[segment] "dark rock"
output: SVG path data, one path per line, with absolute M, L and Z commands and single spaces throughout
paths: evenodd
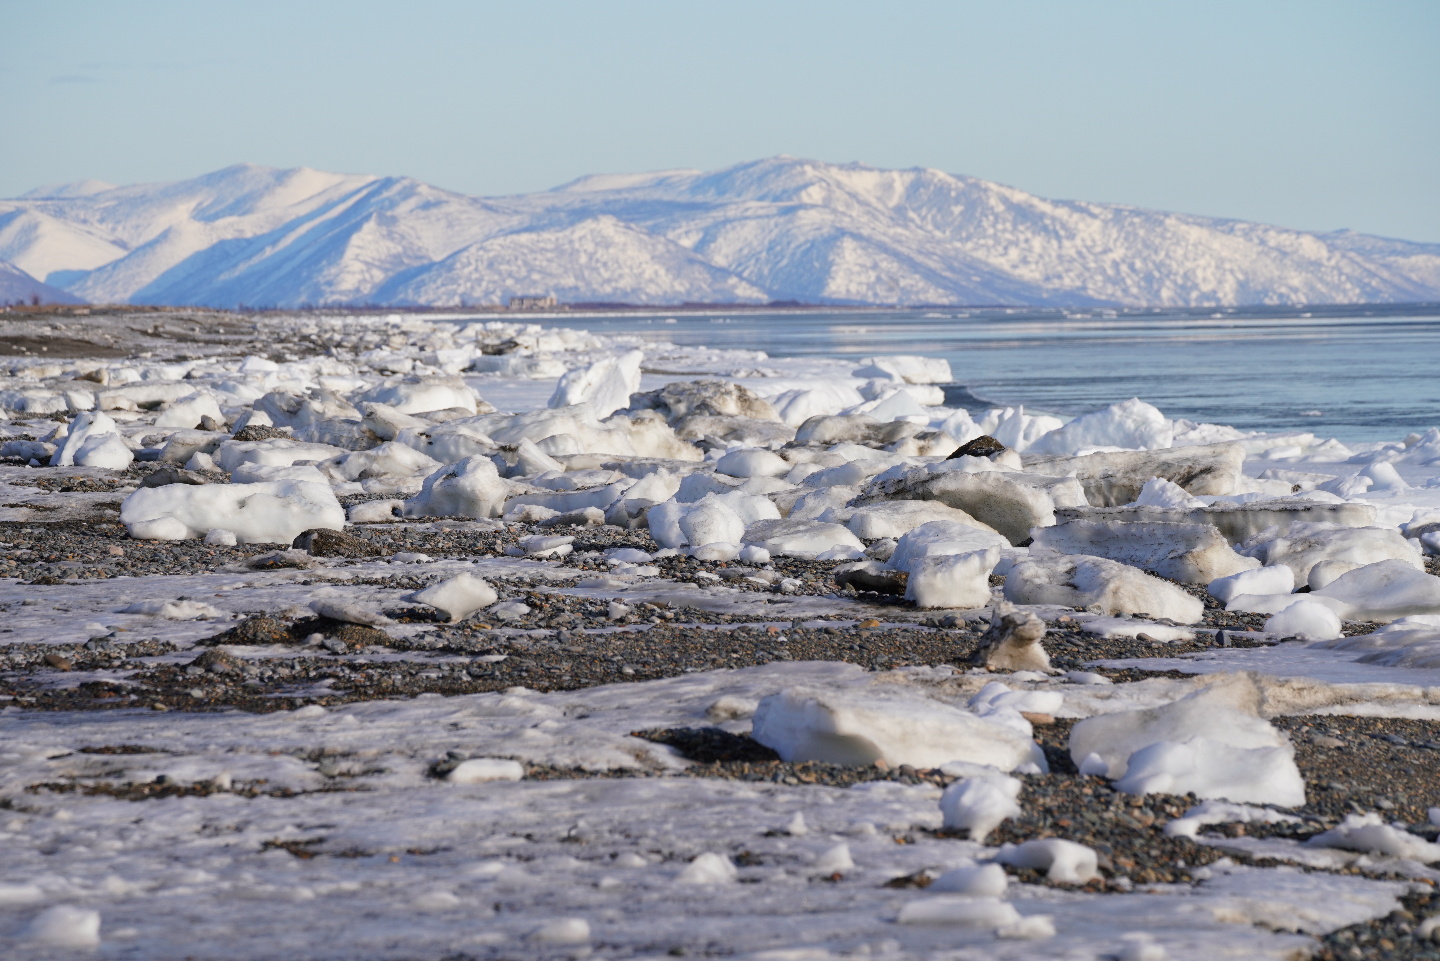
M 366 540 L 343 532 L 326 529 L 312 529 L 304 532 L 295 538 L 291 547 L 307 551 L 311 556 L 356 558 L 378 556 L 383 553 L 380 549 Z
M 204 476 L 196 472 L 173 466 L 166 466 L 158 469 L 149 474 L 141 482 L 139 486 L 149 488 L 166 486 L 174 484 L 204 485 L 209 482 Z
M 952 459 L 964 456 L 985 457 L 991 457 L 1008 449 L 1006 446 L 990 435 L 982 435 L 966 443 L 951 453 L 947 459 Z
M 272 439 L 291 439 L 291 433 L 272 426 L 260 425 L 249 425 L 234 433 L 233 439 L 239 441 L 260 441 Z
M 199 668 L 209 673 L 221 675 L 230 674 L 237 674 L 243 672 L 243 662 L 233 655 L 217 649 L 211 649 L 202 653 L 187 666 Z

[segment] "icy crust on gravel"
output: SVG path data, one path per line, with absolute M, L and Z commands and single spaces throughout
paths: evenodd
M 676 944 L 722 943 L 739 954 L 798 945 L 843 956 L 866 946 L 909 957 L 969 945 L 998 958 L 1053 956 L 1051 947 L 1014 943 L 1019 931 L 1054 931 L 1055 949 L 1090 956 L 1114 951 L 1126 932 L 1146 931 L 1175 958 L 1286 957 L 1306 942 L 1288 931 L 1316 933 L 1390 913 L 1405 885 L 1354 877 L 1287 875 L 1284 870 L 1216 866 L 1198 886 L 1160 886 L 1144 894 L 1087 895 L 1025 885 L 1010 886 L 997 908 L 971 911 L 953 895 L 883 889 L 891 879 L 987 860 L 1038 865 L 1071 851 L 1017 853 L 929 835 L 946 816 L 938 789 L 882 782 L 845 790 L 674 778 L 540 782 L 427 776 L 433 757 L 456 749 L 476 760 L 513 755 L 663 768 L 684 762 L 622 733 L 627 726 L 692 722 L 720 695 L 739 701 L 799 681 L 842 688 L 869 683 L 861 671 L 829 665 L 788 665 L 545 696 L 527 693 L 360 704 L 332 710 L 311 706 L 270 715 L 10 715 L 0 785 L 7 794 L 36 781 L 216 783 L 230 788 L 208 795 L 137 803 L 97 794 L 31 794 L 0 823 L 7 843 L 4 932 L 22 942 L 14 958 L 48 958 L 51 945 L 25 936 L 31 917 L 56 904 L 97 912 L 105 950 L 153 958 L 264 958 L 298 951 L 312 957 L 407 957 L 535 949 L 537 934 L 560 918 L 578 918 L 606 956 L 626 956 Z M 76 748 L 117 739 L 155 753 L 89 756 Z M 835 846 L 844 846 L 843 881 L 819 884 L 841 862 Z M 1047 918 L 1050 926 L 1012 927 L 1024 918 Z M 258 798 L 234 793 L 261 786 Z
M 942 406 L 955 372 L 923 356 L 775 361 L 760 353 L 681 347 L 503 321 L 412 316 L 264 318 L 251 344 L 178 359 L 0 362 L 0 523 L 26 540 L 0 574 L 27 571 L 49 525 L 123 525 L 129 536 L 104 576 L 0 578 L 0 652 L 17 652 L 0 697 L 0 938 L 11 957 L 271 958 L 618 957 L 713 953 L 772 958 L 881 956 L 1288 958 L 1312 949 L 1314 935 L 1391 914 L 1407 886 L 1338 869 L 1431 878 L 1435 843 L 1364 812 L 1301 841 L 1211 835 L 1214 825 L 1291 825 L 1308 792 L 1280 719 L 1304 713 L 1440 718 L 1440 428 L 1392 442 L 1349 447 L 1307 434 L 1259 435 L 1172 419 L 1137 398 L 1070 420 L 1018 408 L 966 410 Z M 767 664 L 545 693 L 521 687 L 250 713 L 146 710 L 34 711 L 23 692 L 138 691 L 141 670 L 230 671 L 302 655 L 362 672 L 402 664 L 477 677 L 508 654 L 470 657 L 426 645 L 446 629 L 528 650 L 542 640 L 581 653 L 603 633 L 666 623 L 694 643 L 740 628 L 774 639 Z M 1092 778 L 1125 796 L 1193 794 L 1204 800 L 1175 834 L 1322 870 L 1217 863 L 1190 872 L 1196 883 L 1135 888 L 1092 848 L 1059 835 L 979 844 L 1024 814 L 1026 785 L 1053 776 Z M 787 661 L 785 632 L 819 624 L 862 639 L 880 614 L 905 630 L 983 633 L 973 661 L 870 670 L 840 661 Z M 902 775 L 849 788 L 705 776 L 678 750 L 636 732 L 705 729 L 782 758 Z M 1122 662 L 1156 676 L 1110 683 L 1100 667 L 990 671 L 1021 625 L 1087 638 L 1191 651 Z M 261 613 L 288 624 L 317 618 L 363 638 L 353 646 L 323 633 L 265 643 L 197 645 Z M 506 546 L 457 557 L 378 549 L 362 535 L 401 530 L 424 544 L 450 530 L 495 534 Z M 601 610 L 564 628 L 533 619 L 547 597 Z M 140 650 L 99 669 L 76 669 L 77 652 L 128 644 Z M 328 681 L 265 693 L 281 708 L 326 696 Z M 165 574 L 137 559 L 156 544 L 171 552 Z M 1042 732 L 1074 721 L 1060 751 Z M 1059 760 L 1081 774 L 1044 775 Z

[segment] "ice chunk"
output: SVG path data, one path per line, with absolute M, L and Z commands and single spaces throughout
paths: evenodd
M 1055 476 L 1074 475 L 1083 486 L 1086 499 L 1093 506 L 1115 506 L 1136 501 L 1148 480 L 1158 477 L 1171 481 L 1194 496 L 1234 494 L 1241 481 L 1246 449 L 1239 442 L 1212 445 L 1149 451 L 1094 453 L 1070 457 L 1028 455 L 1024 457 L 1025 470 Z
M 1073 727 L 1068 745 L 1072 759 L 1088 773 L 1101 773 L 1120 782 L 1116 786 L 1130 793 L 1193 793 L 1202 798 L 1220 798 L 1242 802 L 1296 806 L 1304 803 L 1304 784 L 1294 760 L 1294 750 L 1285 735 L 1260 716 L 1261 690 L 1248 674 L 1220 675 L 1206 687 L 1164 706 L 1086 718 Z
M 1267 619 L 1263 629 L 1268 633 L 1299 637 L 1314 641 L 1332 640 L 1342 635 L 1342 625 L 1340 617 L 1324 603 L 1302 597 L 1290 604 L 1281 611 Z
M 961 469 L 948 469 L 942 464 L 908 470 L 896 478 L 883 474 L 872 482 L 857 501 L 857 507 L 883 500 L 935 500 L 965 512 L 971 517 L 996 530 L 1014 545 L 1029 544 L 1032 528 L 1054 525 L 1056 508 L 1084 506 L 1086 501 L 1079 485 L 1072 477 L 1046 477 L 1024 473 L 996 471 L 971 472 Z
M 960 554 L 937 555 L 919 558 L 910 565 L 905 597 L 921 608 L 948 608 L 971 609 L 984 606 L 990 602 L 989 577 L 1000 557 L 1000 548 L 993 546 L 987 549 Z
M 1298 584 L 1307 583 L 1312 567 L 1324 561 L 1343 561 L 1358 567 L 1388 560 L 1398 561 L 1418 571 L 1424 570 L 1422 557 L 1397 529 L 1373 527 L 1339 527 L 1321 523 L 1302 523 L 1293 525 L 1287 531 L 1267 530 L 1249 539 L 1238 548 L 1239 552 L 1259 559 L 1267 566 L 1283 564 L 1291 568 Z
M 132 537 L 139 539 L 176 540 L 202 536 L 217 528 L 233 532 L 239 543 L 290 543 L 304 531 L 314 529 L 342 530 L 346 516 L 330 486 L 296 480 L 240 485 L 174 485 L 136 490 L 121 503 L 121 519 Z
M 984 531 L 994 531 L 965 512 L 939 501 L 927 500 L 896 500 L 877 502 L 855 509 L 846 524 L 851 531 L 864 540 L 901 537 L 918 527 L 931 521 L 947 521 L 965 524 Z
M 829 875 L 853 870 L 855 866 L 848 844 L 841 843 L 823 852 L 810 866 L 812 872 L 819 875 Z
M 1105 447 L 1132 450 L 1150 450 L 1170 448 L 1174 441 L 1175 424 L 1164 417 L 1159 409 L 1135 397 L 1104 409 L 1077 417 L 1064 426 L 1041 437 L 1029 449 L 1030 453 L 1041 454 L 1074 455 L 1084 450 Z
M 589 922 L 582 918 L 569 917 L 550 919 L 530 934 L 530 940 L 543 944 L 564 945 L 584 945 L 592 938 Z
M 994 606 L 990 625 L 970 659 L 971 664 L 994 670 L 1051 672 L 1049 657 L 1040 643 L 1047 631 L 1044 620 L 1031 612 L 1019 610 L 1007 602 L 1002 601 Z
M 941 796 L 940 805 L 945 828 L 969 830 L 971 840 L 983 843 L 988 834 L 1006 819 L 1018 816 L 1022 811 L 1017 802 L 1022 785 L 1018 779 L 1003 775 L 969 777 L 949 785 Z
M 51 458 L 50 465 L 66 467 L 75 465 L 75 457 L 90 438 L 105 435 L 119 435 L 119 430 L 115 421 L 103 412 L 95 411 L 86 411 L 77 415 L 69 425 L 69 429 L 61 445 Z
M 386 442 L 372 449 L 345 454 L 328 463 L 326 468 L 344 480 L 351 481 L 373 478 L 397 477 L 406 478 L 421 474 L 430 474 L 443 465 L 409 446 L 393 442 Z
M 615 411 L 629 408 L 631 394 L 639 391 L 643 351 L 635 349 L 613 357 L 606 357 L 586 366 L 570 370 L 559 379 L 547 406 L 557 408 L 587 403 L 597 417 L 607 417 Z
M 863 556 L 864 544 L 842 525 L 808 520 L 776 519 L 756 521 L 745 528 L 743 543 L 763 548 L 773 556 L 787 556 L 811 559 L 838 551 L 854 557 Z
M 208 393 L 195 392 L 186 397 L 170 402 L 157 416 L 154 426 L 158 428 L 176 428 L 193 429 L 199 427 L 203 419 L 207 418 L 213 421 L 212 430 L 215 426 L 223 425 L 225 419 L 215 398 Z
M 698 546 L 721 543 L 738 545 L 745 534 L 745 522 L 735 511 L 715 497 L 708 497 L 688 508 L 680 517 L 678 523 L 686 544 Z
M 464 517 L 483 518 L 500 516 L 510 489 L 509 483 L 500 478 L 496 466 L 487 456 L 475 455 L 435 471 L 426 478 L 419 493 L 404 502 L 403 513 L 407 516 Z
M 709 885 L 731 883 L 738 877 L 738 871 L 734 864 L 724 855 L 712 852 L 706 852 L 697 856 L 684 868 L 676 878 L 676 883 Z
M 351 524 L 387 523 L 397 520 L 403 508 L 403 501 L 396 499 L 386 499 L 364 502 L 352 505 L 347 512 L 347 519 Z
M 317 463 L 345 455 L 350 452 L 331 445 L 308 443 L 279 438 L 260 441 L 244 441 L 226 440 L 219 445 L 214 454 L 216 463 L 224 470 L 232 472 L 244 464 L 271 466 L 290 466 L 301 461 Z
M 894 570 L 913 571 L 921 561 L 927 558 L 987 551 L 993 549 L 997 550 L 996 563 L 999 558 L 998 550 L 1009 547 L 1008 541 L 996 533 L 967 524 L 949 520 L 928 521 L 914 528 L 900 537 L 887 564 Z
M 1204 502 L 1191 495 L 1178 485 L 1163 478 L 1155 477 L 1146 482 L 1134 503 L 1129 506 L 1142 507 L 1151 507 L 1171 509 L 1190 509 L 1204 507 Z
M 716 470 L 720 473 L 735 477 L 746 478 L 757 476 L 783 476 L 789 472 L 792 465 L 776 454 L 767 450 L 751 449 L 736 449 L 728 452 L 716 462 Z
M 859 366 L 851 375 L 863 379 L 883 378 L 911 384 L 948 384 L 954 380 L 949 362 L 942 358 L 935 358 L 913 355 L 884 355 L 862 359 Z
M 972 862 L 948 870 L 936 877 L 927 890 L 937 893 L 948 893 L 986 897 L 1003 897 L 1008 886 L 1008 876 L 1000 865 L 992 863 L 978 864 Z M 977 835 L 972 827 L 972 837 L 983 841 L 983 834 Z M 957 782 L 952 788 L 967 782 Z M 946 827 L 952 826 L 947 822 Z
M 1097 855 L 1093 848 L 1057 837 L 1025 842 L 1019 845 L 1005 844 L 994 857 L 997 862 L 1023 868 L 1045 871 L 1049 881 L 1065 884 L 1084 884 L 1099 876 Z
M 1311 837 L 1305 843 L 1310 846 L 1359 851 L 1383 856 L 1403 858 L 1426 863 L 1440 862 L 1440 845 L 1405 831 L 1398 830 L 1385 823 L 1378 813 L 1351 813 L 1336 827 Z
M 1440 578 L 1416 569 L 1406 560 L 1384 560 L 1362 566 L 1343 574 L 1322 588 L 1311 592 L 1310 599 L 1336 602 L 1340 608 L 1339 613 L 1345 620 L 1386 622 L 1412 615 L 1440 614 Z
M 464 784 L 474 784 L 498 781 L 520 781 L 525 773 L 523 764 L 515 760 L 494 758 L 473 758 L 460 762 L 444 778 L 451 783 Z
M 55 905 L 44 910 L 32 920 L 25 930 L 25 939 L 33 944 L 50 948 L 71 949 L 91 949 L 99 947 L 101 940 L 100 936 L 101 918 L 100 912 L 68 905 Z
M 134 460 L 133 453 L 120 436 L 113 434 L 93 434 L 87 437 L 75 453 L 74 462 L 78 466 L 117 470 L 126 470 Z
M 446 614 L 452 623 L 463 619 L 476 611 L 489 606 L 497 601 L 498 595 L 485 580 L 468 573 L 462 573 L 405 596 L 406 600 L 427 605 Z
M 1202 602 L 1174 585 L 1122 563 L 1098 557 L 1039 554 L 1017 562 L 1006 575 L 1005 598 L 1016 604 L 1047 604 L 1094 610 L 1107 615 L 1125 614 L 1164 618 L 1183 624 L 1193 624 L 1201 620 L 1204 610 Z
M 1012 728 L 980 718 L 975 714 L 929 699 L 875 693 L 860 695 L 793 687 L 762 700 L 754 715 L 752 737 L 775 751 L 786 761 L 812 761 L 866 766 L 883 759 L 892 766 L 907 764 L 926 769 L 957 759 L 987 765 L 1006 772 L 1034 760 L 1035 742 Z
M 1284 565 L 1271 565 L 1218 578 L 1208 584 L 1208 592 L 1217 599 L 1227 603 L 1234 597 L 1245 594 L 1281 594 L 1293 592 L 1295 585 L 1295 577 L 1292 569 Z
M 862 403 L 864 399 L 853 385 L 847 383 L 833 382 L 811 388 L 788 390 L 771 399 L 781 420 L 789 426 L 798 428 L 812 417 L 819 415 L 832 415 L 843 409 Z
M 896 919 L 897 923 L 904 925 L 944 925 L 995 930 L 1006 929 L 1025 920 L 1012 905 L 995 897 L 971 897 L 956 895 L 941 895 L 908 902 L 902 907 Z
M 436 378 L 421 378 L 387 383 L 366 390 L 356 397 L 357 405 L 369 402 L 385 406 L 403 415 L 409 415 L 453 409 L 460 409 L 475 415 L 483 402 L 475 391 L 458 379 Z M 367 414 L 367 420 L 383 419 L 383 414 L 377 419 L 373 413 Z M 487 405 L 486 410 L 494 410 Z
M 1258 560 L 1237 553 L 1217 529 L 1206 524 L 1126 523 L 1110 519 L 1078 519 L 1034 531 L 1034 546 L 1062 553 L 1104 557 L 1152 572 L 1166 578 L 1192 584 L 1208 584 L 1216 579 L 1260 567 Z
M 1340 650 L 1365 651 L 1357 660 L 1362 663 L 1370 663 L 1388 666 L 1427 669 L 1440 668 L 1440 615 L 1421 615 L 1400 618 L 1379 628 L 1370 634 L 1335 639 L 1315 646 Z

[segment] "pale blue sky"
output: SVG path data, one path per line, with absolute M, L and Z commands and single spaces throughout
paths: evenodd
M 0 4 L 0 197 L 41 185 L 90 177 L 122 183 L 182 179 L 237 162 L 410 176 L 467 193 L 494 195 L 548 188 L 587 173 L 718 166 L 780 153 L 890 167 L 926 166 L 998 180 L 1039 194 L 1258 220 L 1309 229 L 1342 228 L 1440 243 L 1440 1 L 1175 2 L 744 2 L 344 2 L 249 0 L 231 3 L 5 1 Z

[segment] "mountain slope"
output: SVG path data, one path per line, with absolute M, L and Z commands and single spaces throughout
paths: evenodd
M 9 262 L 0 260 L 0 305 L 25 304 L 36 302 L 46 304 L 66 304 L 81 303 L 79 299 L 58 288 L 45 284 Z
M 709 172 L 685 170 L 586 177 L 546 192 L 501 198 L 473 198 L 410 180 L 239 165 L 184 182 L 111 188 L 93 181 L 44 189 L 0 204 L 0 256 L 84 299 L 223 306 L 289 306 L 358 303 L 430 304 L 493 303 L 518 294 L 553 293 L 562 299 L 653 303 L 794 300 L 825 303 L 939 303 L 1045 305 L 1221 305 L 1251 303 L 1394 302 L 1440 299 L 1440 247 L 1351 233 L 1317 234 L 1258 224 L 1092 203 L 1048 200 L 1003 185 L 928 169 L 890 170 L 776 157 Z

